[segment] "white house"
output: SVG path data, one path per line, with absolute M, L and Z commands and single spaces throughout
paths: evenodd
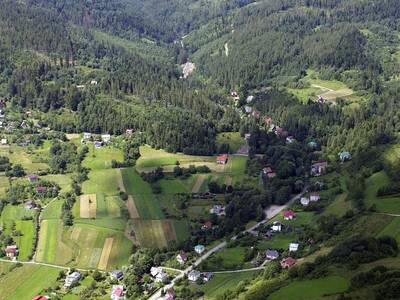
M 193 270 L 189 272 L 188 276 L 188 280 L 192 282 L 195 282 L 200 278 L 201 274 L 199 271 Z
M 300 202 L 303 206 L 308 206 L 310 202 L 310 199 L 307 197 L 301 197 Z
M 156 275 L 155 280 L 157 282 L 165 283 L 168 279 L 168 274 L 162 270 L 161 271 L 161 272 Z
M 296 252 L 298 250 L 299 244 L 297 243 L 290 243 L 289 246 L 289 251 L 292 252 Z
M 316 202 L 320 200 L 320 194 L 318 193 L 311 193 L 310 196 L 310 201 L 312 202 Z
M 7 140 L 8 139 L 5 138 L 1 139 L 1 145 L 7 145 Z
M 254 96 L 253 95 L 249 95 L 246 99 L 247 104 L 248 103 L 250 103 L 254 100 Z
M 72 285 L 80 280 L 81 276 L 82 275 L 78 272 L 76 271 L 68 275 L 67 276 L 65 279 L 64 288 L 68 288 L 72 286 Z
M 92 135 L 91 133 L 85 132 L 83 134 L 83 138 L 84 140 L 88 140 L 91 139 Z
M 280 232 L 282 229 L 282 224 L 279 222 L 275 221 L 271 227 L 272 231 L 276 232 Z
M 109 143 L 111 139 L 111 135 L 109 134 L 105 134 L 101 135 L 101 138 L 104 143 Z
M 151 267 L 150 274 L 154 277 L 158 276 L 156 275 L 158 274 L 163 271 L 161 270 L 163 269 L 156 267 Z

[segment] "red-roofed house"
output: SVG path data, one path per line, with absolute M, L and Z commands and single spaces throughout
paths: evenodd
M 221 164 L 225 165 L 226 164 L 228 160 L 228 155 L 226 154 L 221 155 L 217 156 L 217 161 L 216 159 L 217 164 Z
M 202 225 L 202 230 L 207 230 L 212 229 L 213 225 L 211 221 L 208 221 Z
M 111 299 L 114 300 L 119 300 L 123 298 L 124 292 L 124 287 L 121 285 L 113 285 L 112 288 L 111 295 Z
M 285 220 L 292 220 L 296 216 L 295 212 L 292 211 L 292 210 L 288 210 L 283 212 L 283 216 Z
M 289 268 L 293 266 L 296 262 L 296 260 L 291 257 L 287 257 L 287 258 L 282 259 L 280 263 L 282 268 Z

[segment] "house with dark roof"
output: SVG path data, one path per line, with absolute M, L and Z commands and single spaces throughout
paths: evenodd
M 110 276 L 111 278 L 119 281 L 123 279 L 124 277 L 124 275 L 122 271 L 120 270 L 114 270 L 110 272 Z
M 266 258 L 269 260 L 274 260 L 278 258 L 279 256 L 279 252 L 276 250 L 267 250 L 266 253 Z
M 319 161 L 314 163 L 313 163 L 311 167 L 311 172 L 310 172 L 312 176 L 320 176 L 324 174 L 328 166 L 328 163 L 325 161 Z

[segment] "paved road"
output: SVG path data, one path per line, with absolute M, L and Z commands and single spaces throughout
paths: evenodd
M 176 277 L 170 283 L 163 287 L 164 290 L 167 290 L 173 287 L 176 282 L 177 281 L 182 278 L 199 265 L 210 256 L 224 248 L 228 243 L 224 241 L 214 247 L 201 256 L 190 266 L 184 270 Z M 243 233 L 252 231 L 269 220 L 277 215 L 301 197 L 306 191 L 308 187 L 305 187 L 301 193 L 291 198 L 289 202 L 284 205 L 279 206 L 275 205 L 270 206 L 269 208 L 265 210 L 265 219 L 259 222 L 250 228 L 242 232 Z M 257 268 L 248 269 L 240 270 L 229 271 L 213 272 L 216 273 L 236 273 L 240 272 L 260 270 L 265 267 L 259 267 Z M 161 289 L 160 289 L 150 297 L 149 300 L 155 300 L 161 297 Z M 233 240 L 237 239 L 238 235 L 236 235 L 231 239 Z M 176 269 L 172 270 L 180 271 Z

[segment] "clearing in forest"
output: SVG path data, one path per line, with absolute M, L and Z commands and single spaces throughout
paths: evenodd
M 96 198 L 96 194 L 88 194 L 86 195 L 81 195 L 80 200 L 80 217 L 83 218 L 96 218 L 97 203 Z

